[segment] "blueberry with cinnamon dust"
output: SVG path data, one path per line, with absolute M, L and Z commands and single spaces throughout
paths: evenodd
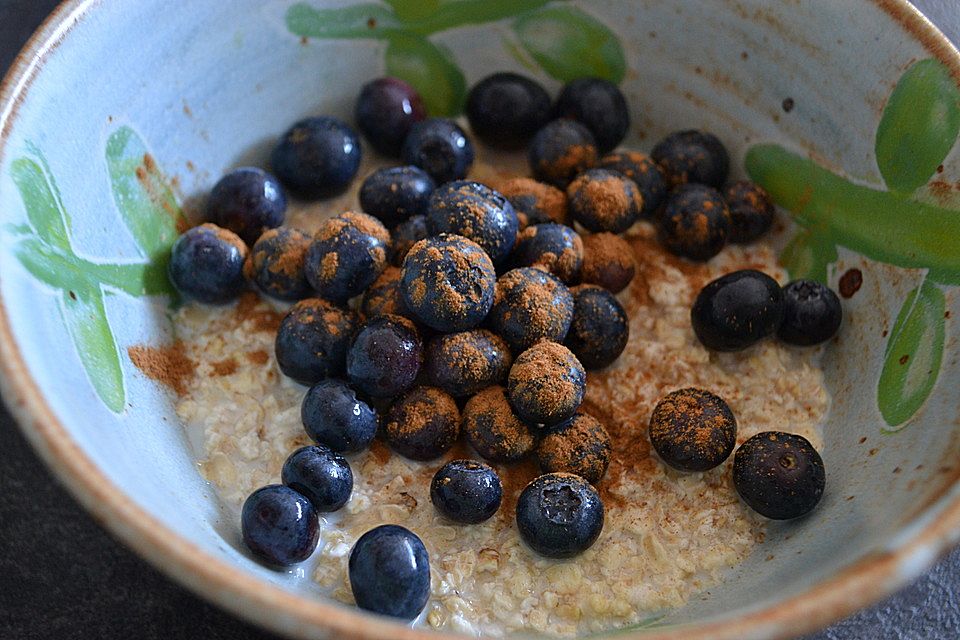
M 649 423 L 649 436 L 651 443 L 664 462 L 675 469 L 688 472 L 703 472 L 714 468 L 723 463 L 732 452 L 736 443 L 737 422 L 726 401 L 711 392 L 694 388 L 685 388 L 670 393 L 660 400 L 654 409 Z
M 518 236 L 510 261 L 511 265 L 515 267 L 537 266 L 555 275 L 568 285 L 579 279 L 583 260 L 583 243 L 578 233 L 571 228 L 564 225 L 553 223 L 543 223 L 527 227 Z
M 518 417 L 510 405 L 504 387 L 498 385 L 489 387 L 478 393 L 467 401 L 462 414 L 462 429 L 470 446 L 483 458 L 494 463 L 510 463 L 519 461 L 528 456 L 535 448 L 536 440 L 532 429 Z
M 259 290 L 275 298 L 290 301 L 299 300 L 310 295 L 311 287 L 306 278 L 305 267 L 306 254 L 312 240 L 309 235 L 297 229 L 286 227 L 282 227 L 265 231 L 254 245 L 244 265 L 245 276 L 256 285 Z
M 580 173 L 595 166 L 598 160 L 598 152 L 593 134 L 583 125 L 573 120 L 559 119 L 550 122 L 537 132 L 530 143 L 528 151 L 528 159 L 532 174 L 538 180 L 563 189 Z
M 684 130 L 672 133 L 659 142 L 652 150 L 651 156 L 663 169 L 670 186 L 674 187 L 687 183 L 703 184 L 719 189 L 725 183 L 729 170 L 729 156 L 724 146 L 717 137 L 709 133 L 696 130 Z
M 453 398 L 438 388 L 425 386 L 419 386 L 410 390 L 394 402 L 387 413 L 384 432 L 386 440 L 391 448 L 407 458 L 420 461 L 432 460 L 439 457 L 451 448 L 458 438 L 460 431 L 460 417 L 457 405 Z
M 658 220 L 658 228 L 660 239 L 670 252 L 696 261 L 706 261 L 718 254 L 726 244 L 731 226 L 730 214 L 725 201 L 716 189 L 700 184 L 685 184 L 675 189 L 669 197 L 665 208 Z
M 612 293 L 596 285 L 581 285 L 571 290 L 574 300 L 574 313 L 572 322 L 564 343 L 577 357 L 586 369 L 600 369 L 613 363 L 623 351 L 629 339 L 629 326 L 626 312 L 620 303 Z
M 586 171 L 578 176 L 567 188 L 570 212 L 573 219 L 590 231 L 620 233 L 630 228 L 639 217 L 643 206 L 643 200 L 639 189 L 633 181 L 616 172 L 599 168 Z
M 618 235 L 604 232 L 583 236 L 584 256 L 581 272 L 581 282 L 589 284 L 595 284 L 615 294 L 626 288 L 635 276 L 637 267 L 633 249 L 627 241 Z
M 238 297 L 246 286 L 243 269 L 249 251 L 241 238 L 234 233 L 210 223 L 205 223 L 181 234 L 173 244 L 168 265 L 168 276 L 175 289 L 185 298 L 208 304 L 224 304 Z
M 518 216 L 519 226 L 521 230 L 530 225 L 551 222 L 565 225 L 569 223 L 566 194 L 562 190 L 548 184 L 524 177 L 519 177 L 500 182 L 496 185 L 496 189 L 510 201 Z
M 608 468 L 612 449 L 611 438 L 601 423 L 595 418 L 587 414 L 578 412 L 572 418 L 550 429 L 541 439 L 536 450 L 539 463 L 543 473 L 565 472 L 580 476 L 592 484 L 596 484 L 602 479 Z
M 405 164 L 417 166 L 427 172 L 438 185 L 454 180 L 462 179 L 466 176 L 474 160 L 474 151 L 471 141 L 455 121 L 445 118 L 431 118 L 413 125 L 402 146 L 401 157 Z
M 425 215 L 415 215 L 396 226 L 391 233 L 391 252 L 390 261 L 394 266 L 401 267 L 406 256 L 412 246 L 418 242 L 430 236 Z
M 484 328 L 464 332 L 440 335 L 433 338 L 427 346 L 424 364 L 424 372 L 429 382 L 458 398 L 472 395 L 492 385 L 499 384 L 504 381 L 512 363 L 512 356 L 508 346 L 502 338 Z
M 321 297 L 341 303 L 363 292 L 377 277 L 386 265 L 390 239 L 389 233 L 379 220 L 364 213 L 347 212 L 325 221 L 316 234 L 307 253 L 305 267 L 307 279 Z
M 582 403 L 586 388 L 586 371 L 571 351 L 562 345 L 548 341 L 541 341 L 519 355 L 510 370 L 507 383 L 507 394 L 511 405 L 520 417 L 527 422 L 551 426 L 571 418 Z
M 314 384 L 323 379 L 343 372 L 350 343 L 358 323 L 356 314 L 348 309 L 318 298 L 311 298 L 300 301 L 291 308 L 282 320 L 276 336 L 275 347 L 278 366 L 284 374 L 303 384 Z
M 296 123 L 280 137 L 271 154 L 271 165 L 276 175 L 286 187 L 304 197 L 313 199 L 332 196 L 344 191 L 353 179 L 359 168 L 362 153 L 359 137 L 354 130 L 341 120 L 328 116 L 306 118 Z
M 774 219 L 775 211 L 772 200 L 767 192 L 761 186 L 749 181 L 738 181 L 728 186 L 724 192 L 724 197 L 727 203 L 731 219 L 729 241 L 736 243 L 749 243 L 764 235 L 771 227 Z
M 554 117 L 572 119 L 583 123 L 594 135 L 600 152 L 605 153 L 615 148 L 625 137 L 630 125 L 630 113 L 625 97 L 616 84 L 602 78 L 587 78 L 574 79 L 566 84 L 557 99 L 553 112 Z
M 431 177 L 423 170 L 414 166 L 381 168 L 371 174 L 364 180 L 359 193 L 359 200 L 363 211 L 381 220 L 386 227 L 392 228 L 414 215 L 425 214 L 430 197 L 436 186 Z
M 643 199 L 643 205 L 641 211 L 641 217 L 649 219 L 654 217 L 655 213 L 662 207 L 666 200 L 668 189 L 666 177 L 660 166 L 651 158 L 645 154 L 634 151 L 622 151 L 609 154 L 601 158 L 598 167 L 620 173 L 634 182 L 639 189 Z
M 501 481 L 495 470 L 486 464 L 471 460 L 454 460 L 447 463 L 437 471 L 431 482 L 430 491 L 431 501 L 439 512 L 453 521 L 466 524 L 477 524 L 490 518 L 496 513 L 501 504 L 503 489 Z
M 397 395 L 411 386 L 417 378 L 422 362 L 422 343 L 414 324 L 408 319 L 394 315 L 381 315 L 367 322 L 357 335 L 347 354 L 346 363 L 347 375 L 351 385 L 363 393 L 376 398 L 389 398 Z
M 568 558 L 578 555 L 590 547 L 600 535 L 604 522 L 604 505 L 597 491 L 581 477 L 566 473 L 544 474 L 534 480 L 523 489 L 516 504 L 516 521 L 518 530 L 523 540 L 536 552 L 544 556 L 554 558 Z
M 248 244 L 254 244 L 264 231 L 278 227 L 283 224 L 287 207 L 287 199 L 279 180 L 271 174 L 255 167 L 240 167 L 223 176 L 214 186 L 206 203 L 206 219 L 221 227 L 231 230 Z
M 514 353 L 523 351 L 542 339 L 562 342 L 568 331 L 573 315 L 573 298 L 567 286 L 557 277 L 539 268 L 521 267 L 507 272 L 497 280 L 495 297 L 489 320 L 492 329 L 507 341 Z
M 473 181 L 459 180 L 440 185 L 431 195 L 426 213 L 428 228 L 432 235 L 444 233 L 460 235 L 479 244 L 495 264 L 502 262 L 513 248 L 519 224 L 516 213 L 508 200 L 498 192 L 482 184 Z
M 411 312 L 407 309 L 400 291 L 400 283 L 401 269 L 388 265 L 373 284 L 365 291 L 361 300 L 360 311 L 363 317 L 367 319 L 389 314 L 402 316 L 412 320 L 416 320 Z
M 499 72 L 486 77 L 472 88 L 467 96 L 466 113 L 472 130 L 478 137 L 491 146 L 508 149 L 516 149 L 525 145 L 531 135 L 546 123 L 550 116 L 551 100 L 549 95 L 540 84 L 526 77 L 510 72 Z

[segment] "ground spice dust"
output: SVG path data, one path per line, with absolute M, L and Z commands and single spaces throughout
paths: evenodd
M 583 242 L 579 234 L 572 234 L 572 246 L 565 246 L 559 254 L 552 252 L 545 252 L 539 255 L 537 261 L 529 266 L 538 266 L 556 275 L 566 282 L 574 280 L 579 274 L 583 258 Z M 536 224 L 528 227 L 518 234 L 516 244 L 520 247 L 523 243 L 532 242 L 539 233 L 539 228 Z
M 519 269 L 508 272 L 498 279 L 495 290 L 494 307 L 508 303 L 516 310 L 522 319 L 522 324 L 530 328 L 529 335 L 540 336 L 556 335 L 561 320 L 555 310 L 559 290 L 566 287 L 554 277 L 543 277 L 531 278 Z M 505 321 L 510 320 L 512 314 L 508 311 L 504 316 Z
M 523 216 L 521 227 L 535 223 L 540 220 L 547 220 L 566 225 L 568 221 L 568 204 L 566 194 L 558 188 L 537 181 L 530 178 L 520 177 L 510 179 L 497 184 L 496 189 L 512 203 L 519 216 Z
M 621 291 L 633 280 L 637 270 L 637 263 L 634 250 L 628 242 L 620 236 L 612 233 L 604 232 L 586 235 L 583 239 L 583 260 L 581 270 L 581 278 L 584 283 L 597 284 L 614 293 Z M 644 297 L 644 305 L 647 299 L 646 286 L 636 288 Z
M 573 193 L 586 200 L 586 206 L 597 220 L 607 225 L 614 225 L 628 214 L 628 210 L 632 207 L 638 211 L 642 208 L 642 199 L 637 189 L 631 190 L 633 202 L 629 196 L 622 180 L 614 177 L 596 178 L 584 173 L 568 186 L 568 197 L 574 197 Z
M 188 389 L 187 384 L 194 375 L 196 370 L 196 363 L 186 355 L 186 347 L 183 342 L 178 340 L 167 347 L 149 347 L 140 345 L 129 347 L 127 351 L 132 362 L 145 376 L 170 388 L 179 396 L 185 395 Z
M 227 358 L 226 359 L 212 363 L 212 375 L 219 377 L 233 375 L 238 370 L 238 364 L 234 358 Z
M 537 457 L 544 472 L 552 473 L 559 472 L 575 473 L 593 484 L 599 482 L 607 471 L 612 447 L 610 436 L 598 420 L 589 414 L 579 413 L 561 427 L 554 429 L 541 440 L 537 448 Z
M 501 382 L 512 363 L 512 356 L 506 342 L 499 336 L 485 329 L 480 329 L 475 331 L 450 334 L 430 342 L 427 370 L 429 376 L 434 377 L 434 362 L 456 372 L 455 378 L 461 381 L 461 385 L 475 389 L 487 386 L 492 371 L 496 376 L 495 382 Z
M 503 386 L 492 386 L 478 393 L 468 400 L 463 412 L 462 427 L 468 443 L 480 453 L 483 458 L 498 463 L 508 463 L 521 460 L 532 452 L 536 444 L 535 435 L 527 425 L 516 416 L 509 404 Z
M 256 332 L 276 332 L 279 328 L 283 315 L 274 310 L 261 300 L 257 293 L 249 291 L 241 295 L 234 309 L 234 315 L 237 321 L 243 323 L 249 323 Z
M 553 159 L 547 158 L 540 160 L 538 169 L 554 184 L 566 184 L 573 177 L 595 166 L 598 160 L 598 155 L 596 147 L 589 145 L 570 145 L 565 150 L 563 154 Z
M 546 414 L 553 414 L 562 412 L 576 402 L 578 387 L 572 380 L 571 364 L 579 365 L 575 357 L 566 347 L 553 342 L 541 341 L 518 357 L 510 371 L 508 384 L 511 396 L 516 401 L 519 397 L 525 405 L 538 407 Z
M 259 365 L 263 365 L 267 363 L 269 359 L 269 355 L 266 351 L 262 350 L 255 351 L 246 353 L 246 358 L 253 364 Z

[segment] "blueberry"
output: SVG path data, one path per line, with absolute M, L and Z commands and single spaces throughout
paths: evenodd
M 307 435 L 314 441 L 340 453 L 352 453 L 366 449 L 375 437 L 378 427 L 378 417 L 375 409 L 358 397 L 355 391 L 345 382 L 337 379 L 329 378 L 318 383 L 310 388 L 305 395 L 301 407 L 301 419 Z
M 470 396 L 492 385 L 499 384 L 504 381 L 512 363 L 512 356 L 508 346 L 502 338 L 485 329 L 478 329 L 464 332 L 435 336 L 427 346 L 424 367 L 424 371 L 429 382 L 456 397 Z
M 430 596 L 430 577 L 429 556 L 420 538 L 403 527 L 395 525 L 381 525 L 367 532 L 358 539 L 350 554 L 348 571 L 351 588 L 358 607 L 376 613 L 412 621 L 422 611 Z
M 337 375 L 343 372 L 351 339 L 357 326 L 357 317 L 354 312 L 321 299 L 312 298 L 303 300 L 293 306 L 282 320 L 277 333 L 275 344 L 277 363 L 282 372 L 300 383 L 310 385 L 330 376 Z
M 295 228 L 281 227 L 264 232 L 253 246 L 245 264 L 245 274 L 248 279 L 255 283 L 258 289 L 275 298 L 290 301 L 300 300 L 310 295 L 311 289 L 305 273 L 306 254 L 311 242 L 310 236 Z
M 470 460 L 454 460 L 447 463 L 437 471 L 432 480 L 430 490 L 431 501 L 439 512 L 453 521 L 466 524 L 476 524 L 485 521 L 494 515 L 500 507 L 502 496 L 502 483 L 496 471 L 486 464 Z
M 540 84 L 526 77 L 511 72 L 499 72 L 484 78 L 470 90 L 467 99 L 466 112 L 472 131 L 485 142 L 495 147 L 514 149 L 524 146 L 531 135 L 545 124 L 549 119 L 551 104 L 550 96 Z
M 573 219 L 589 231 L 620 233 L 629 229 L 640 216 L 643 205 L 642 195 L 635 182 L 616 172 L 598 168 L 586 171 L 577 177 L 567 188 L 570 212 Z
M 532 429 L 518 417 L 508 402 L 505 389 L 501 386 L 491 386 L 478 393 L 467 401 L 462 414 L 461 427 L 469 444 L 484 459 L 497 463 L 509 463 L 521 460 L 531 453 L 537 443 Z
M 583 125 L 573 120 L 559 119 L 550 122 L 539 130 L 532 139 L 528 151 L 528 159 L 532 174 L 538 180 L 564 189 L 577 175 L 595 166 L 598 160 L 596 142 L 592 133 Z
M 697 261 L 706 261 L 718 254 L 723 248 L 728 238 L 730 229 L 730 214 L 720 193 L 711 187 L 699 184 L 685 184 L 675 189 L 669 197 L 665 208 L 658 220 L 659 235 L 666 248 L 673 253 Z
M 578 233 L 571 228 L 564 225 L 553 223 L 542 223 L 529 226 L 519 234 L 511 257 L 511 264 L 516 267 L 537 266 L 555 275 L 568 285 L 579 279 L 583 261 L 583 243 Z
M 347 212 L 325 221 L 315 236 L 306 256 L 305 269 L 307 279 L 321 297 L 341 303 L 361 293 L 375 281 L 386 265 L 390 239 L 389 232 L 376 218 L 362 213 Z
M 388 411 L 384 430 L 385 438 L 390 447 L 402 455 L 413 460 L 425 461 L 438 458 L 451 448 L 458 438 L 460 430 L 460 414 L 456 403 L 452 397 L 436 387 L 419 386 L 412 389 L 395 401 Z
M 351 468 L 344 457 L 325 446 L 304 446 L 290 454 L 282 468 L 281 475 L 283 484 L 296 491 L 308 499 L 317 512 L 324 513 L 337 511 L 346 504 L 350 497 L 353 487 L 353 476 Z
M 538 554 L 553 558 L 568 558 L 578 555 L 590 547 L 597 539 L 602 531 L 604 520 L 604 505 L 597 491 L 583 478 L 569 473 L 550 473 L 538 477 L 525 487 L 519 496 L 516 507 L 516 522 L 521 537 Z
M 664 462 L 675 469 L 688 472 L 702 472 L 715 468 L 724 462 L 732 452 L 736 443 L 737 424 L 734 415 L 725 401 L 711 392 L 694 388 L 686 388 L 669 393 L 658 402 L 652 413 L 648 431 L 651 443 Z
M 616 85 L 602 78 L 581 78 L 572 81 L 565 85 L 557 99 L 554 109 L 554 116 L 576 120 L 584 124 L 594 135 L 600 152 L 605 153 L 616 147 L 625 137 L 630 125 L 630 115 L 625 97 Z
M 297 122 L 282 136 L 272 151 L 271 160 L 272 168 L 283 184 L 296 193 L 307 198 L 327 197 L 343 192 L 354 178 L 359 168 L 361 157 L 360 141 L 356 133 L 347 125 L 337 118 L 324 116 L 308 118 Z
M 707 185 L 719 189 L 726 180 L 729 169 L 729 156 L 723 144 L 712 134 L 695 130 L 685 130 L 672 133 L 659 142 L 652 150 L 651 156 L 662 168 L 670 185 L 675 186 L 686 183 L 695 183 Z
M 289 566 L 307 559 L 316 548 L 319 537 L 319 525 L 316 511 L 308 499 L 294 490 L 282 485 L 268 485 L 253 492 L 244 502 L 241 515 L 242 540 L 253 554 L 265 563 L 276 566 Z
M 587 369 L 600 369 L 613 363 L 623 351 L 629 339 L 629 325 L 626 311 L 612 293 L 596 285 L 581 285 L 571 290 L 574 300 L 574 309 L 573 320 L 564 343 Z
M 412 216 L 425 214 L 430 197 L 436 186 L 431 177 L 423 170 L 414 166 L 404 166 L 379 169 L 367 177 L 360 189 L 359 198 L 363 211 L 378 218 L 388 227 L 394 227 Z
M 507 382 L 507 394 L 511 405 L 523 421 L 551 426 L 571 418 L 582 403 L 586 388 L 586 372 L 581 364 L 569 349 L 555 342 L 541 341 L 519 355 L 510 370 Z
M 611 439 L 603 425 L 596 419 L 588 414 L 576 413 L 573 417 L 552 428 L 541 439 L 537 447 L 537 456 L 543 473 L 570 473 L 580 476 L 592 484 L 597 484 L 603 477 L 609 465 L 612 448 Z
M 809 280 L 797 280 L 783 286 L 783 319 L 776 333 L 780 339 L 789 344 L 804 346 L 819 344 L 833 337 L 840 328 L 843 313 L 840 301 L 836 293 L 821 283 Z
M 645 154 L 633 151 L 623 151 L 609 154 L 601 158 L 598 167 L 620 173 L 634 182 L 639 189 L 643 199 L 641 214 L 643 218 L 651 219 L 667 200 L 668 188 L 665 174 L 658 164 Z
M 493 330 L 506 340 L 511 349 L 517 354 L 543 339 L 561 343 L 568 331 L 573 315 L 573 298 L 568 288 L 555 276 L 535 267 L 525 267 L 510 270 L 496 281 L 496 293 L 489 320 Z
M 412 322 L 400 316 L 382 315 L 372 319 L 360 330 L 347 355 L 347 374 L 351 385 L 363 393 L 380 398 L 390 398 L 402 392 L 413 384 L 419 372 L 422 359 L 422 346 L 420 338 Z
M 774 219 L 775 209 L 769 194 L 760 186 L 752 182 L 746 181 L 739 181 L 728 186 L 724 192 L 731 219 L 729 241 L 736 243 L 749 243 L 764 235 L 771 227 Z
M 552 222 L 560 224 L 569 224 L 568 205 L 565 192 L 558 188 L 529 178 L 520 177 L 498 183 L 497 190 L 510 201 L 516 211 L 521 229 L 533 224 Z
M 243 167 L 232 171 L 220 179 L 212 189 L 206 205 L 206 218 L 211 222 L 232 231 L 242 238 L 248 245 L 253 244 L 265 230 L 277 227 L 283 224 L 287 205 L 287 200 L 283 189 L 276 177 L 258 168 L 250 167 Z
M 414 244 L 430 236 L 425 215 L 415 215 L 399 224 L 391 232 L 391 262 L 394 266 L 401 267 L 407 254 Z
M 411 320 L 415 319 L 405 305 L 400 290 L 400 282 L 401 270 L 392 266 L 388 266 L 363 294 L 360 309 L 361 314 L 368 319 L 387 314 L 403 316 Z
M 355 119 L 358 127 L 375 149 L 381 153 L 393 157 L 398 157 L 402 145 L 412 126 L 416 123 L 425 119 L 427 114 L 421 97 L 414 88 L 402 80 L 391 77 L 384 77 L 369 82 L 362 87 L 355 106 Z
M 782 321 L 784 309 L 783 294 L 777 282 L 765 274 L 754 270 L 740 270 L 725 275 L 710 282 L 700 291 L 692 307 L 691 318 L 694 331 L 702 344 L 709 349 L 720 351 L 741 351 L 775 332 Z
M 782 432 L 762 432 L 751 437 L 736 450 L 733 467 L 733 479 L 737 492 L 748 506 L 767 518 L 778 520 L 792 519 L 807 514 L 819 503 L 825 488 L 825 471 L 822 458 L 809 441 L 801 436 Z
M 460 235 L 479 244 L 495 264 L 502 262 L 508 255 L 514 246 L 519 225 L 517 215 L 509 201 L 495 190 L 476 182 L 458 180 L 441 185 L 432 194 L 426 215 L 428 228 L 432 235 L 444 233 Z
M 413 126 L 403 144 L 401 155 L 403 163 L 419 167 L 425 171 L 439 184 L 464 178 L 467 174 L 474 160 L 474 152 L 472 144 L 464 132 L 453 120 L 442 118 L 430 118 Z
M 597 233 L 583 236 L 584 256 L 581 277 L 583 283 L 596 284 L 615 294 L 626 288 L 634 278 L 637 268 L 633 249 L 625 239 L 612 233 Z
M 206 223 L 187 231 L 177 238 L 172 247 L 168 271 L 169 279 L 178 292 L 185 298 L 208 304 L 224 304 L 239 296 L 246 286 L 243 269 L 248 250 L 243 241 L 231 231 Z
M 401 277 L 401 293 L 406 306 L 420 322 L 438 331 L 451 332 L 468 330 L 480 324 L 493 306 L 496 283 L 496 274 L 491 260 L 479 245 L 461 236 L 445 234 L 420 241 L 411 248 L 404 261 Z

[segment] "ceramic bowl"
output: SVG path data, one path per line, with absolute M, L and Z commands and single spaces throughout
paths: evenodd
M 767 542 L 779 550 L 769 562 L 759 552 L 731 571 L 725 584 L 646 628 L 622 631 L 622 637 L 751 638 L 786 636 L 813 630 L 876 600 L 912 579 L 960 537 L 960 330 L 960 151 L 960 56 L 941 34 L 903 0 L 796 3 L 755 0 L 660 2 L 417 0 L 375 3 L 195 0 L 175 10 L 159 0 L 65 1 L 28 44 L 3 83 L 0 122 L 0 359 L 4 397 L 32 443 L 65 484 L 107 528 L 169 575 L 237 614 L 291 636 L 396 639 L 439 637 L 326 601 L 295 576 L 262 568 L 238 549 L 235 521 L 199 474 L 168 392 L 139 374 L 126 354 L 128 346 L 170 340 L 169 287 L 162 268 L 186 201 L 205 192 L 228 167 L 258 159 L 288 124 L 307 114 L 332 113 L 348 118 L 361 83 L 384 72 L 402 76 L 421 89 L 433 113 L 457 113 L 467 86 L 497 68 L 532 75 L 553 90 L 578 75 L 600 75 L 621 83 L 635 114 L 628 144 L 645 149 L 668 131 L 694 126 L 717 132 L 730 148 L 736 177 L 748 176 L 766 186 L 782 209 L 781 259 L 792 275 L 820 278 L 844 292 L 847 328 L 822 361 L 834 402 L 824 429 L 831 488 L 812 518 L 769 527 Z

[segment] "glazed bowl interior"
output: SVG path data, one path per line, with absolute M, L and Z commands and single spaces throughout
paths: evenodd
M 555 92 L 565 78 L 598 74 L 621 81 L 635 120 L 625 145 L 645 150 L 672 129 L 701 128 L 715 132 L 730 148 L 734 178 L 753 177 L 783 205 L 775 241 L 791 274 L 820 276 L 837 288 L 841 277 L 858 269 L 863 282 L 845 302 L 846 328 L 821 361 L 833 401 L 824 429 L 828 490 L 818 511 L 801 521 L 770 524 L 764 545 L 715 588 L 657 619 L 655 634 L 780 610 L 790 625 L 753 618 L 750 637 L 810 629 L 868 602 L 920 572 L 960 531 L 933 527 L 956 521 L 960 469 L 958 299 L 960 198 L 952 196 L 960 170 L 956 149 L 960 59 L 933 29 L 901 2 L 497 2 L 475 16 L 467 7 L 435 15 L 436 2 L 397 2 L 324 15 L 310 8 L 343 9 L 344 2 L 225 2 L 198 0 L 172 11 L 166 2 L 122 0 L 114 2 L 68 2 L 33 42 L 34 52 L 19 61 L 5 88 L 0 169 L 2 336 L 5 398 L 51 466 L 109 528 L 174 576 L 239 613 L 284 632 L 320 636 L 328 625 L 358 635 L 381 635 L 387 628 L 348 607 L 326 601 L 302 572 L 275 572 L 254 562 L 241 547 L 236 517 L 198 472 L 196 458 L 174 411 L 172 393 L 139 373 L 126 353 L 130 346 L 171 342 L 170 302 L 159 264 L 175 233 L 177 211 L 199 201 L 219 175 L 240 164 L 265 164 L 268 147 L 291 122 L 311 114 L 334 114 L 349 120 L 361 84 L 388 71 L 419 82 L 433 111 L 456 111 L 466 87 L 496 69 L 531 75 Z M 814 594 L 829 580 L 840 597 L 818 611 Z M 912 101 L 919 123 L 896 111 L 893 97 Z M 857 573 L 887 562 L 871 584 L 856 583 Z M 888 217 L 920 209 L 930 224 L 906 215 L 896 227 Z M 915 141 L 890 139 L 900 130 Z M 916 158 L 906 168 L 897 153 Z

